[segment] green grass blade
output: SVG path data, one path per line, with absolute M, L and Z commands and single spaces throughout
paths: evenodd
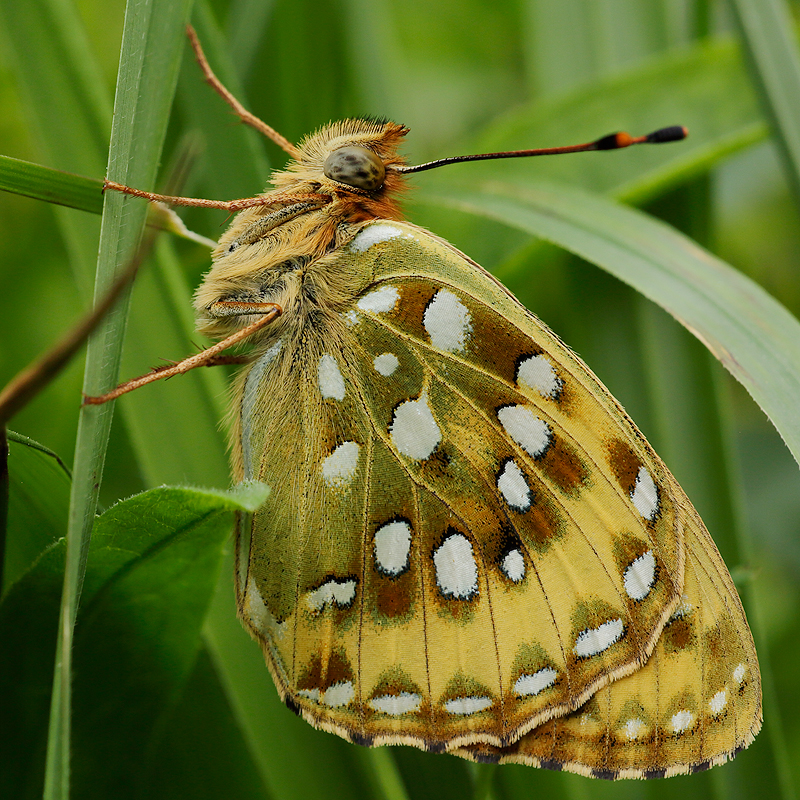
M 111 103 L 102 90 L 103 82 L 76 9 L 71 3 L 58 0 L 44 0 L 38 3 L 0 3 L 0 37 L 4 38 L 11 65 L 20 88 L 25 116 L 37 143 L 38 160 L 51 167 L 100 179 L 105 169 L 108 135 L 111 123 Z M 55 218 L 70 255 L 70 265 L 79 287 L 86 297 L 90 296 L 97 252 L 97 222 L 71 210 L 58 208 Z
M 75 8 L 63 0 L 44 0 L 40 3 L 0 4 L 0 36 L 6 33 L 16 76 L 22 89 L 29 124 L 41 145 L 40 162 L 97 178 L 107 173 L 107 147 L 111 102 L 103 96 L 103 84 Z M 120 411 L 134 452 L 127 451 L 118 467 L 135 486 L 185 482 L 224 485 L 227 474 L 223 440 L 218 429 L 221 400 L 224 396 L 224 376 L 206 369 L 170 385 L 168 398 L 161 386 L 126 399 Z M 189 301 L 191 293 L 184 266 L 178 263 L 172 244 L 159 242 L 156 248 L 156 270 L 149 265 L 139 274 L 133 300 L 138 310 L 129 326 L 122 373 L 128 377 L 143 373 L 161 358 L 178 359 L 189 352 L 194 324 Z M 91 295 L 98 245 L 98 221 L 69 209 L 55 209 L 74 271 L 87 304 Z M 63 407 L 54 411 L 73 419 L 79 402 L 78 385 L 74 384 L 74 395 L 65 395 Z M 191 450 L 200 468 L 187 474 L 184 453 Z M 192 62 L 193 75 L 199 91 L 210 94 Z M 41 265 L 34 252 L 31 274 L 34 283 Z M 148 441 L 170 442 L 171 446 L 154 452 Z M 219 236 L 219 226 L 208 228 L 212 236 Z M 207 261 L 207 251 L 199 251 L 201 261 Z M 163 82 L 156 76 L 152 84 L 159 87 Z M 171 225 L 160 219 L 158 227 Z M 224 125 L 231 127 L 229 114 Z M 185 58 L 188 48 L 181 46 Z
M 759 89 L 762 102 L 773 124 L 773 130 L 785 161 L 787 178 L 795 193 L 797 201 L 800 202 L 800 56 L 790 10 L 785 0 L 733 0 L 733 6 L 752 65 L 756 84 Z
M 379 747 L 372 749 L 359 748 L 354 752 L 360 762 L 373 798 L 377 800 L 410 800 L 398 768 L 392 756 L 392 749 L 388 747 Z
M 241 81 L 250 73 L 255 55 L 264 36 L 275 6 L 275 0 L 232 0 L 229 7 L 227 22 L 227 36 L 231 52 L 237 53 L 236 68 Z
M 207 650 L 201 647 L 195 664 L 171 713 L 164 735 L 159 738 L 151 763 L 152 795 L 167 798 L 191 798 L 195 800 L 218 800 L 235 795 L 236 800 L 268 800 L 272 799 L 250 754 L 247 743 L 230 710 L 230 705 Z
M 347 0 L 342 5 L 348 23 L 344 27 L 350 60 L 355 67 L 354 73 L 356 84 L 353 89 L 359 100 L 359 104 L 366 112 L 380 115 L 386 94 L 396 94 L 398 86 L 406 83 L 403 60 L 396 39 L 396 27 L 392 23 L 392 10 L 388 4 L 375 3 L 370 0 Z
M 787 727 L 777 687 L 776 676 L 764 612 L 764 577 L 759 581 L 748 581 L 739 589 L 750 621 L 759 659 L 762 681 L 765 728 L 764 732 L 770 743 L 772 764 L 768 775 L 758 777 L 759 782 L 767 780 L 773 784 L 766 792 L 783 800 L 795 800 L 797 796 L 787 740 Z M 737 453 L 736 430 L 729 386 L 718 375 L 714 386 L 718 415 L 716 423 L 720 430 L 727 480 L 730 490 L 728 500 L 732 518 L 731 537 L 735 538 L 742 562 L 754 571 L 759 570 L 765 561 L 751 531 L 752 525 L 748 524 L 744 499 L 746 495 L 741 456 Z
M 543 0 L 526 0 L 530 28 L 528 61 L 534 95 L 558 94 L 602 75 L 606 75 L 637 62 L 664 46 L 668 33 L 657 2 L 635 2 L 597 3 L 592 0 L 572 0 L 567 4 L 553 4 Z
M 76 175 L 29 162 L 0 155 L 0 190 L 99 215 L 103 209 L 103 181 Z M 148 224 L 186 239 L 211 247 L 215 245 L 214 241 L 189 232 L 175 212 L 163 205 L 152 204 L 148 208 Z
M 494 786 L 496 781 L 498 764 L 472 764 L 472 770 L 474 782 L 473 800 L 495 800 L 496 795 L 494 791 Z
M 168 117 L 180 59 L 184 23 L 188 17 L 188 3 L 153 2 L 131 2 L 126 18 L 108 168 L 109 178 L 139 186 L 152 186 Z M 45 800 L 67 800 L 70 789 L 70 728 L 72 640 L 75 621 L 113 408 L 106 406 L 84 410 L 80 420 L 73 478 L 64 583 L 52 701 L 45 784 Z M 106 195 L 97 272 L 97 292 L 102 293 L 134 254 L 145 218 L 145 208 L 133 206 L 126 197 Z M 89 342 L 84 390 L 88 395 L 105 391 L 116 383 L 122 343 L 126 303 L 122 303 Z
M 0 190 L 12 192 L 48 202 L 98 214 L 102 213 L 102 191 L 103 185 L 101 180 L 86 178 L 6 156 L 0 156 Z

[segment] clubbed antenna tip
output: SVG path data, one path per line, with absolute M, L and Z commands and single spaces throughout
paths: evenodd
M 633 137 L 625 132 L 617 132 L 588 143 L 551 148 L 511 151 L 444 158 L 414 166 L 396 168 L 398 172 L 409 173 L 425 171 L 449 164 L 472 161 L 527 157 L 625 148 L 633 145 L 649 143 L 655 144 L 682 140 L 689 134 L 685 126 L 669 126 L 655 131 L 645 136 Z

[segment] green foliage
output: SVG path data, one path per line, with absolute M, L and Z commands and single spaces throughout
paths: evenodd
M 800 758 L 796 665 L 800 656 L 800 501 L 797 466 L 764 415 L 696 339 L 644 295 L 682 319 L 744 383 L 797 454 L 798 322 L 743 276 L 754 279 L 796 316 L 800 310 L 798 211 L 786 186 L 796 184 L 798 97 L 796 41 L 768 23 L 780 0 L 735 0 L 736 29 L 722 12 L 712 15 L 705 0 L 587 0 L 514 2 L 393 0 L 196 0 L 190 15 L 216 71 L 248 107 L 293 140 L 337 116 L 384 115 L 410 126 L 407 149 L 411 163 L 458 153 L 573 143 L 625 128 L 636 135 L 667 124 L 686 124 L 692 134 L 685 143 L 627 151 L 456 166 L 419 176 L 408 202 L 409 218 L 445 237 L 495 273 L 586 360 L 630 412 L 695 502 L 740 585 L 765 677 L 765 728 L 751 748 L 725 768 L 657 783 L 612 785 L 517 766 L 477 772 L 461 760 L 399 748 L 368 752 L 310 728 L 280 705 L 259 651 L 236 621 L 226 544 L 234 508 L 253 504 L 223 494 L 180 489 L 153 490 L 114 505 L 96 521 L 91 546 L 72 563 L 73 588 L 88 557 L 72 655 L 72 730 L 62 717 L 51 734 L 51 795 L 64 797 L 67 778 L 75 797 L 165 798 L 456 797 L 682 797 L 794 796 Z M 189 157 L 185 194 L 223 199 L 259 192 L 284 155 L 235 121 L 202 81 L 180 31 L 183 3 L 131 1 L 117 96 L 113 105 L 125 7 L 122 1 L 0 3 L 0 154 L 92 179 L 43 185 L 48 173 L 0 162 L 1 187 L 86 208 L 105 171 L 144 188 L 163 187 L 175 164 Z M 65 557 L 70 476 L 52 456 L 22 440 L 12 441 L 10 499 L 0 632 L 0 730 L 12 732 L 0 761 L 0 795 L 41 797 Z M 93 215 L 0 192 L 0 280 L 7 299 L 0 320 L 0 384 L 53 342 L 89 303 L 101 228 Z M 224 438 L 225 376 L 206 370 L 125 396 L 111 439 L 100 496 L 105 505 L 159 483 L 228 486 Z M 209 262 L 207 249 L 162 236 L 136 282 L 120 371 L 126 378 L 191 352 L 195 344 L 189 294 Z M 103 424 L 85 418 L 77 436 L 82 372 L 77 363 L 14 421 L 13 426 L 72 461 L 76 449 L 73 525 L 93 519 L 92 488 L 102 472 Z M 129 225 L 136 203 L 114 197 L 101 240 L 109 274 L 125 261 L 131 245 L 112 238 L 112 227 Z M 93 347 L 91 381 L 113 383 L 123 323 Z M 183 213 L 189 227 L 215 240 L 227 220 L 223 211 Z M 642 205 L 711 252 L 658 223 L 607 201 L 605 196 Z M 592 259 L 641 291 L 642 295 L 577 257 Z M 659 279 L 667 265 L 678 275 L 668 290 Z M 173 107 L 168 100 L 179 56 L 182 60 Z M 166 127 L 161 172 L 154 171 Z
M 254 510 L 266 496 L 264 487 L 227 493 L 163 487 L 139 494 L 110 508 L 96 520 L 84 578 L 80 619 L 73 652 L 73 753 L 73 792 L 80 797 L 139 796 L 151 779 L 152 764 L 162 757 L 156 745 L 195 666 L 201 645 L 201 628 L 215 590 L 234 511 Z M 40 554 L 10 585 L 0 605 L 0 637 L 4 643 L 0 663 L 0 694 L 4 699 L 0 712 L 3 729 L 15 733 L 6 741 L 0 785 L 4 796 L 39 797 L 43 786 L 47 720 L 66 551 L 66 541 L 62 537 L 42 547 Z M 30 476 L 41 451 L 30 444 L 15 443 L 9 467 L 17 485 Z M 29 498 L 31 508 L 54 518 L 67 516 L 64 492 L 59 497 Z M 30 533 L 19 520 L 9 528 L 9 547 L 21 549 Z M 50 485 L 54 494 L 62 483 L 57 477 Z

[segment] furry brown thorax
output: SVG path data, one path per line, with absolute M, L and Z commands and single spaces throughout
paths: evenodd
M 335 284 L 348 276 L 329 276 L 314 263 L 350 239 L 364 222 L 376 219 L 400 220 L 402 216 L 396 198 L 405 187 L 405 178 L 395 169 L 405 162 L 396 152 L 408 129 L 393 122 L 365 119 L 348 119 L 328 124 L 304 139 L 299 145 L 300 155 L 270 179 L 275 189 L 261 195 L 267 203 L 239 212 L 213 252 L 213 265 L 195 295 L 199 330 L 213 337 L 225 336 L 253 321 L 253 316 L 209 314 L 210 307 L 223 300 L 277 302 L 285 314 L 268 333 L 270 340 L 290 321 L 305 297 L 313 296 L 314 302 L 322 307 L 334 305 L 341 292 Z M 353 162 L 355 153 L 357 174 L 347 173 L 347 164 Z M 359 188 L 376 185 L 376 175 L 383 179 L 374 189 Z M 314 292 L 302 292 L 311 282 Z M 339 181 L 325 173 L 338 175 Z M 366 162 L 367 173 L 361 169 Z

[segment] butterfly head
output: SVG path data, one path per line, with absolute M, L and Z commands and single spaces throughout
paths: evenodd
M 396 151 L 408 131 L 404 126 L 386 120 L 356 118 L 330 123 L 305 138 L 298 146 L 299 154 L 284 170 L 273 177 L 273 185 L 280 190 L 311 191 L 345 201 L 350 200 L 367 209 L 374 203 L 384 203 L 403 188 L 403 179 L 397 168 L 405 164 Z M 385 216 L 384 208 L 373 216 Z

